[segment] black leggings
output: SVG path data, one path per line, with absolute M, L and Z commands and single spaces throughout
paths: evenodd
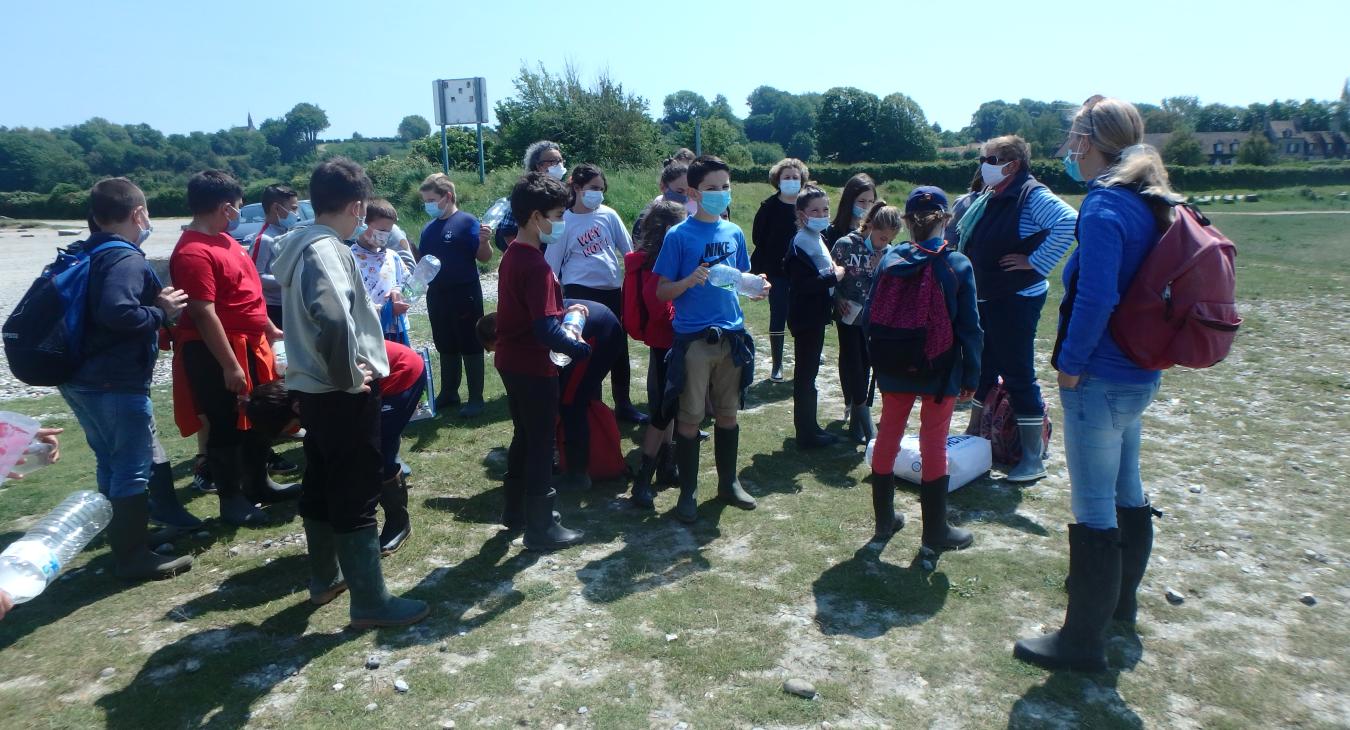
M 817 397 L 816 379 L 820 368 L 820 359 L 824 343 L 825 323 L 814 326 L 794 327 L 792 331 L 793 337 L 794 364 L 793 379 L 794 402 L 804 404 L 815 404 Z
M 862 327 L 836 322 L 839 345 L 838 367 L 841 386 L 847 404 L 855 406 L 871 405 L 868 397 L 871 375 L 870 358 L 867 350 L 865 333 Z
M 651 426 L 659 430 L 663 430 L 674 420 L 676 412 L 667 413 L 662 409 L 666 382 L 667 367 L 666 360 L 669 348 L 649 347 L 649 369 L 646 382 L 647 386 L 648 409 Z M 677 405 L 673 410 L 679 410 Z
M 610 373 L 612 394 L 616 407 L 631 402 L 629 395 L 631 373 L 629 360 L 628 337 L 620 338 L 619 352 Z M 622 305 L 623 297 L 621 289 L 603 290 L 570 283 L 564 287 L 564 297 L 570 299 L 578 299 L 594 301 L 604 305 L 610 309 L 618 319 L 622 323 Z
M 304 517 L 330 523 L 336 533 L 350 533 L 376 525 L 375 512 L 383 479 L 381 444 L 381 398 L 378 380 L 367 393 L 332 392 L 319 394 L 298 392 L 301 421 L 306 430 L 304 445 L 306 464 L 298 512 Z
M 528 496 L 543 496 L 549 492 L 552 474 L 554 444 L 559 405 L 559 380 L 557 376 L 531 376 L 498 371 L 507 392 L 508 405 L 513 425 L 513 433 L 508 452 L 507 474 L 522 481 Z

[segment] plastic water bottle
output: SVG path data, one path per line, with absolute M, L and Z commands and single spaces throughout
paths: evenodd
M 9 473 L 25 476 L 39 469 L 52 463 L 52 455 L 56 449 L 52 444 L 40 441 L 33 440 L 23 452 L 21 462 L 10 468 Z
M 494 202 L 485 213 L 482 219 L 481 223 L 490 229 L 495 231 L 502 220 L 510 209 L 510 204 L 508 199 L 504 197 Z
M 274 355 L 274 365 L 278 375 L 284 376 L 288 366 L 288 362 L 284 340 L 278 340 L 271 343 Z
M 405 302 L 412 303 L 421 297 L 427 290 L 429 284 L 439 272 L 441 267 L 441 263 L 437 256 L 427 254 L 421 258 L 408 281 L 402 286 L 401 295 Z
M 587 318 L 581 310 L 573 310 L 566 313 L 561 326 L 567 335 L 574 340 L 580 340 Z M 573 360 L 569 355 L 554 351 L 549 353 L 551 361 L 558 367 L 565 367 Z
M 708 280 L 711 285 L 731 291 L 735 291 L 742 296 L 753 297 L 763 296 L 764 280 L 756 275 L 742 272 L 734 267 L 726 264 L 718 264 L 711 267 Z
M 24 603 L 39 595 L 60 573 L 63 568 L 108 524 L 112 517 L 112 506 L 103 495 L 92 491 L 80 491 L 71 495 L 49 513 L 23 536 L 0 553 L 0 589 L 9 594 L 15 603 Z
M 14 467 L 30 446 L 40 426 L 38 421 L 29 416 L 9 411 L 0 411 L 0 483 L 3 483 L 9 473 L 15 471 Z

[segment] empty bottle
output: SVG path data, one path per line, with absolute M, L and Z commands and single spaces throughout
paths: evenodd
M 52 444 L 41 441 L 33 440 L 23 452 L 21 461 L 9 469 L 9 473 L 25 476 L 39 469 L 52 463 L 52 456 L 56 449 Z
M 411 304 L 421 297 L 427 290 L 429 284 L 439 272 L 441 267 L 441 263 L 437 256 L 427 254 L 421 258 L 409 279 L 403 286 L 401 290 L 402 299 L 406 302 Z
M 753 297 L 763 296 L 764 282 L 762 278 L 754 274 L 746 273 L 726 264 L 716 264 L 710 268 L 708 281 L 711 285 L 731 291 L 735 291 L 742 296 Z
M 571 310 L 565 314 L 561 326 L 567 335 L 574 340 L 580 340 L 587 319 L 586 314 L 579 310 Z M 572 359 L 569 355 L 554 351 L 549 353 L 551 361 L 558 367 L 566 367 Z
M 278 340 L 271 343 L 274 355 L 274 365 L 278 375 L 284 376 L 288 365 L 286 350 L 284 340 Z
M 61 571 L 112 519 L 112 505 L 100 492 L 80 491 L 69 496 L 28 531 L 22 538 L 8 546 L 0 556 L 0 588 L 17 603 L 27 602 L 38 595 L 57 578 Z
M 40 425 L 37 420 L 22 414 L 6 411 L 0 411 L 0 484 L 13 471 L 16 464 L 22 458 L 32 442 Z
M 504 197 L 494 202 L 485 213 L 481 221 L 482 224 L 495 231 L 502 220 L 510 209 L 510 204 L 508 199 Z

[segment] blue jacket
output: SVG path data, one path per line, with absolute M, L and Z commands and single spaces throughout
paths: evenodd
M 90 260 L 89 284 L 83 343 L 84 360 L 69 385 L 73 387 L 118 392 L 148 392 L 158 351 L 159 329 L 164 325 L 164 313 L 154 304 L 162 286 L 140 249 L 112 248 L 100 252 Z M 96 233 L 80 245 L 85 252 L 117 237 L 107 233 Z
M 949 248 L 944 250 L 945 265 L 940 261 L 932 261 L 934 274 L 943 291 L 947 309 L 952 319 L 953 336 L 959 352 L 950 374 L 945 378 L 918 379 L 885 375 L 877 371 L 877 385 L 884 392 L 955 396 L 962 389 L 973 390 L 978 386 L 983 337 L 979 319 L 974 273 L 970 259 Z M 933 257 L 906 243 L 889 247 L 878 265 L 867 306 L 859 318 L 865 329 L 870 318 L 870 307 L 878 282 L 886 275 L 909 276 L 916 274 Z

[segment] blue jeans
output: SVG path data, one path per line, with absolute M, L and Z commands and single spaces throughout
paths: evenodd
M 1063 428 L 1066 458 L 1071 482 L 1071 509 L 1077 522 L 1093 529 L 1117 528 L 1116 507 L 1139 507 L 1147 504 L 1139 469 L 1142 415 L 1159 390 L 1159 382 L 1137 384 L 1113 382 L 1085 375 L 1075 389 L 1060 388 L 1060 398 L 1064 413 Z
M 382 397 L 380 417 L 380 439 L 383 462 L 382 478 L 387 480 L 399 475 L 401 468 L 399 462 L 400 440 L 404 430 L 414 414 L 425 391 L 426 380 L 425 373 L 408 390 L 395 395 Z
M 1034 354 L 1036 333 L 1046 294 L 1030 297 L 1016 294 L 978 303 L 981 327 L 984 331 L 980 378 L 974 397 L 975 402 L 983 403 L 998 376 L 1002 376 L 1019 423 L 1041 424 L 1045 410 L 1040 390 L 1036 378 Z
M 116 499 L 135 496 L 145 492 L 151 472 L 153 447 L 153 417 L 149 394 L 113 392 L 62 385 L 59 390 L 75 415 L 96 458 L 96 481 L 99 491 L 110 499 Z

